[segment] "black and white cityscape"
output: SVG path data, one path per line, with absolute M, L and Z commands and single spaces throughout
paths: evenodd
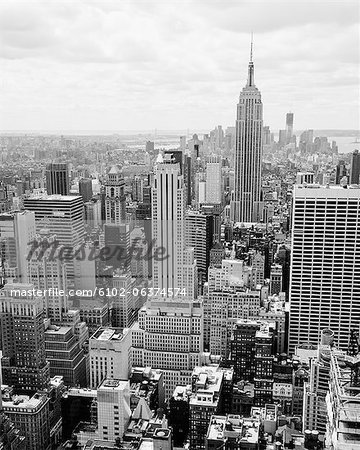
M 360 53 L 360 3 L 351 1 L 265 2 L 178 0 L 172 3 L 158 0 L 21 2 L 5 0 L 0 8 L 1 57 L 0 157 L 0 450 L 360 450 L 360 125 L 359 73 Z

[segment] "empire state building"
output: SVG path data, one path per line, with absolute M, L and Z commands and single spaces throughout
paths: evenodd
M 235 222 L 249 222 L 258 221 L 260 209 L 261 191 L 262 136 L 263 122 L 263 107 L 261 99 L 261 94 L 254 82 L 254 65 L 252 59 L 252 43 L 248 70 L 248 78 L 246 86 L 241 91 L 237 108 L 236 133 L 235 174 L 234 192 L 231 204 L 231 219 Z

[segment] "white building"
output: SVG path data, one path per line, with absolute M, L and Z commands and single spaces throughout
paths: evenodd
M 128 424 L 131 415 L 130 402 L 130 388 L 129 381 L 124 381 L 116 379 L 106 379 L 99 387 L 97 391 L 98 430 L 98 435 L 100 440 L 110 441 L 114 441 L 118 438 L 122 438 Z
M 221 158 L 217 156 L 213 156 L 208 159 L 206 166 L 206 203 L 221 203 L 222 197 L 222 181 L 221 162 Z
M 114 379 L 128 379 L 131 369 L 131 333 L 129 329 L 109 328 L 99 328 L 91 337 L 89 341 L 90 371 L 90 384 L 91 388 L 96 389 L 105 378 Z
M 314 185 L 305 187 L 298 185 L 294 190 L 291 264 L 290 297 L 289 351 L 293 353 L 296 345 L 307 343 L 316 344 L 320 341 L 320 331 L 325 328 L 330 328 L 337 338 L 337 347 L 347 351 L 351 329 L 358 330 L 360 325 L 360 304 L 359 300 L 360 284 L 360 241 L 359 237 L 360 221 L 360 189 L 343 188 L 338 186 L 322 187 Z
M 185 247 L 185 213 L 184 184 L 179 165 L 169 160 L 163 161 L 160 154 L 155 169 L 152 191 L 152 237 L 155 244 L 153 266 L 153 284 L 154 288 L 164 289 L 167 295 L 169 289 L 184 289 L 188 298 L 194 298 L 196 282 L 196 262 L 191 251 Z
M 177 385 L 189 385 L 193 368 L 203 362 L 203 303 L 181 300 L 175 300 L 155 299 L 148 302 L 147 306 L 141 309 L 139 313 L 139 322 L 132 327 L 133 366 L 152 367 L 160 369 L 164 372 L 165 395 L 169 398 Z

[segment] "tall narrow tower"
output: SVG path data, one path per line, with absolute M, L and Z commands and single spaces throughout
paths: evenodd
M 261 190 L 262 135 L 263 121 L 263 110 L 261 98 L 261 94 L 254 82 L 254 64 L 252 60 L 252 42 L 251 45 L 250 60 L 248 68 L 248 78 L 246 86 L 241 91 L 237 108 L 236 133 L 235 172 L 235 187 L 233 199 L 231 205 L 231 219 L 236 222 L 249 222 L 256 221 L 260 204 Z
M 124 187 L 125 187 L 125 182 L 121 173 L 121 172 L 115 164 L 108 173 L 107 180 L 105 184 L 105 216 L 107 224 L 117 224 L 124 223 L 126 218 L 126 207 Z

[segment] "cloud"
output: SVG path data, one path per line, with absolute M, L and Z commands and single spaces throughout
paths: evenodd
M 90 1 L 25 3 L 11 2 L 3 4 L 0 22 L 3 43 L 0 53 L 3 74 L 1 116 L 2 128 L 25 129 L 56 129 L 60 127 L 87 129 L 97 124 L 96 129 L 206 128 L 222 121 L 225 126 L 234 122 L 238 94 L 246 81 L 249 50 L 250 30 L 254 31 L 255 80 L 263 95 L 266 121 L 275 127 L 281 126 L 285 112 L 291 108 L 299 119 L 297 127 L 328 128 L 355 127 L 359 116 L 353 101 L 357 96 L 359 53 L 358 5 L 350 2 L 288 2 L 178 1 L 124 1 L 118 2 L 94 2 Z M 330 104 L 342 111 L 348 107 L 348 114 L 336 115 L 328 111 Z M 307 117 L 312 117 L 314 123 L 308 123 Z

